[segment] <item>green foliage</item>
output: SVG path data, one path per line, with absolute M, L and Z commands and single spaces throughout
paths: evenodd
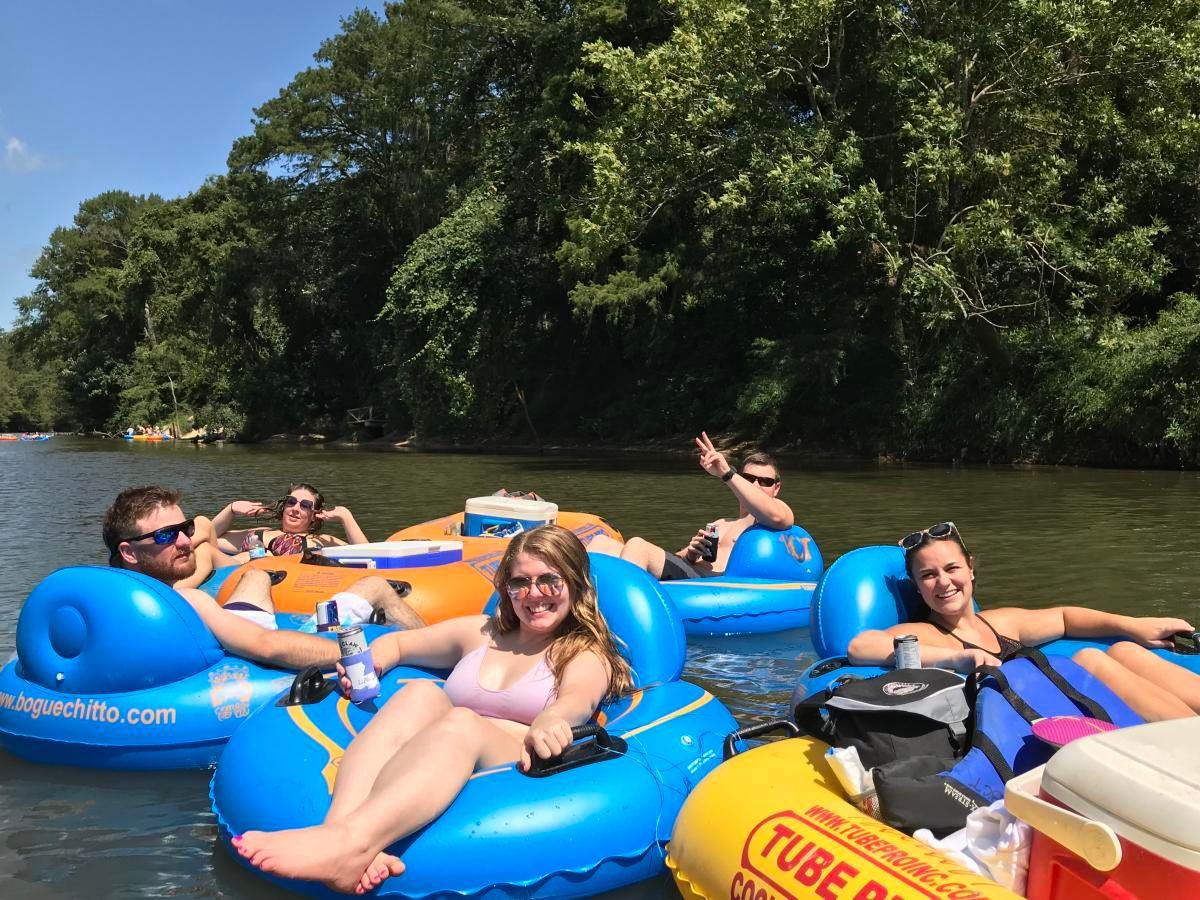
M 927 0 L 898 6 L 870 0 L 597 0 L 562 5 L 536 0 L 412 0 L 348 17 L 307 68 L 257 110 L 253 131 L 232 146 L 228 171 L 173 202 L 112 192 L 84 201 L 73 226 L 52 233 L 0 363 L 0 423 L 50 416 L 93 427 L 184 416 L 252 434 L 336 423 L 348 407 L 385 403 L 422 437 L 467 439 L 548 434 L 611 441 L 717 427 L 767 441 L 915 457 L 1200 464 L 1197 279 L 1200 275 L 1200 8 L 1195 1 Z M 37 370 L 59 391 L 31 392 L 25 373 Z

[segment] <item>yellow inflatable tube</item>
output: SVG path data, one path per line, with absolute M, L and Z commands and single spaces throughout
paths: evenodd
M 699 784 L 684 804 L 674 826 L 666 862 L 684 899 L 785 900 L 792 898 L 820 898 L 824 900 L 976 900 L 1018 897 L 984 877 L 955 864 L 944 854 L 865 815 L 847 801 L 824 760 L 825 744 L 809 738 L 792 738 L 758 747 L 721 764 Z

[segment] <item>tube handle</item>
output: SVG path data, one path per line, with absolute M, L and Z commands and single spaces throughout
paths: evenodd
M 307 705 L 319 702 L 336 688 L 337 678 L 326 678 L 324 673 L 318 666 L 310 666 L 297 673 L 286 696 L 281 698 L 276 705 L 283 706 Z
M 614 740 L 605 728 L 595 723 L 587 723 L 572 727 L 571 734 L 572 743 L 566 747 L 560 756 L 543 759 L 535 755 L 531 760 L 530 768 L 526 774 L 536 778 L 592 762 L 610 758 L 616 753 L 624 753 L 625 745 Z M 588 738 L 593 738 L 592 744 L 579 744 L 575 743 Z
M 1116 868 L 1122 861 L 1123 851 L 1119 838 L 1110 826 L 1090 819 L 1046 801 L 1036 794 L 1046 766 L 1042 766 L 1008 781 L 1005 790 L 1005 806 L 1013 814 L 1046 836 L 1082 858 L 1089 866 L 1103 873 Z
M 741 741 L 777 731 L 787 732 L 787 737 L 794 737 L 801 734 L 799 727 L 789 719 L 777 719 L 738 730 L 729 734 L 725 740 L 723 750 L 723 758 L 727 760 L 738 754 L 737 744 Z

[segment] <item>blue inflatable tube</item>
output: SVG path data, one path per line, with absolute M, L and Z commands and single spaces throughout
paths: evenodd
M 142 575 L 112 568 L 89 566 L 62 568 L 44 579 L 29 595 L 18 619 L 16 655 L 0 670 L 0 747 L 17 756 L 39 763 L 113 769 L 173 769 L 211 766 L 234 731 L 251 713 L 289 687 L 295 674 L 227 655 L 184 598 L 162 583 Z M 212 592 L 232 569 L 226 569 L 204 587 Z
M 839 558 L 825 573 L 814 596 L 810 628 L 813 645 L 821 659 L 803 673 L 792 697 L 792 709 L 802 700 L 825 690 L 837 680 L 848 677 L 872 677 L 890 670 L 884 667 L 851 665 L 846 655 L 851 639 L 863 630 L 885 629 L 901 623 L 918 621 L 926 617 L 926 609 L 905 569 L 903 552 L 898 546 L 871 546 L 854 550 Z M 1106 647 L 1114 641 L 1100 639 L 1090 640 L 1060 639 L 1038 647 L 1045 655 L 1069 657 L 1085 647 Z M 1200 655 L 1188 655 L 1160 649 L 1153 652 L 1184 668 L 1200 674 Z
M 805 530 L 797 526 L 781 531 L 773 531 L 757 525 L 746 530 L 735 543 L 725 573 L 715 577 L 664 582 L 660 586 L 679 611 L 687 635 L 714 636 L 768 633 L 809 626 L 811 600 L 823 570 L 823 560 L 817 544 Z
M 595 894 L 656 876 L 664 870 L 665 846 L 681 804 L 694 785 L 721 760 L 723 739 L 738 726 L 720 702 L 702 688 L 680 681 L 686 642 L 676 613 L 646 574 L 617 558 L 591 556 L 603 614 L 623 643 L 635 674 L 636 692 L 598 711 L 596 719 L 617 747 L 582 765 L 539 778 L 523 774 L 512 765 L 477 772 L 442 817 L 389 849 L 407 861 L 406 874 L 386 880 L 377 892 L 379 896 L 421 898 L 433 896 L 542 897 Z M 222 842 L 249 829 L 281 829 L 319 824 L 327 810 L 341 754 L 376 709 L 351 704 L 334 693 L 310 705 L 268 705 L 251 717 L 228 744 L 212 781 L 211 795 Z M 385 700 L 411 679 L 438 678 L 438 673 L 400 667 L 384 677 Z M 329 892 L 314 883 L 282 882 L 288 888 L 322 896 Z M 573 749 L 584 752 L 586 740 Z

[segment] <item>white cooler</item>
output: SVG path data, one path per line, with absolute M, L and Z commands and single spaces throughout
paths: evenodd
M 461 541 L 406 540 L 325 547 L 319 551 L 321 555 L 338 561 L 344 566 L 353 566 L 372 569 L 418 568 L 460 562 L 463 554 L 463 545 Z
M 1097 898 L 1150 898 L 1157 900 L 1200 897 L 1200 718 L 1192 718 L 1132 727 L 1080 739 L 1062 748 L 1046 765 L 1010 781 L 1006 788 L 1005 806 L 1035 829 L 1026 896 L 1040 900 L 1091 900 Z
M 559 507 L 552 502 L 509 497 L 487 496 L 468 499 L 465 504 L 464 535 L 474 537 L 492 534 L 504 537 L 542 525 L 555 523 Z

